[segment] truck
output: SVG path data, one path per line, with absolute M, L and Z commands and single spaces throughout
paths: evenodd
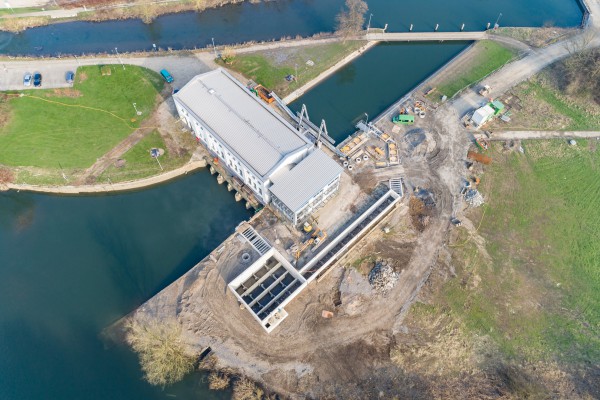
M 268 89 L 261 85 L 257 85 L 254 89 L 259 97 L 269 104 L 273 102 L 275 100 Z

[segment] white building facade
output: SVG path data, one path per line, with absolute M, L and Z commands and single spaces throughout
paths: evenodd
M 200 143 L 219 159 L 219 163 L 240 179 L 265 205 L 271 203 L 273 194 L 270 188 L 275 187 L 278 201 L 273 205 L 295 224 L 309 215 L 308 210 L 312 210 L 328 198 L 337 189 L 342 168 L 289 123 L 224 70 L 218 69 L 195 77 L 173 96 L 179 116 L 192 132 Z M 290 180 L 300 184 L 290 185 Z

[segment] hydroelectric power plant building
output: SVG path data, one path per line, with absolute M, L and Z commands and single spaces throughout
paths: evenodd
M 297 224 L 310 215 L 312 211 L 331 198 L 338 190 L 342 168 L 302 133 L 273 110 L 243 85 L 223 69 L 217 69 L 195 77 L 173 96 L 179 116 L 203 145 L 232 175 L 237 176 L 265 205 L 270 203 L 293 223 Z

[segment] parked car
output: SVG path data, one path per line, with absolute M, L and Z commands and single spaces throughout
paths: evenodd
M 32 76 L 32 74 L 28 72 L 24 74 L 23 82 L 24 86 L 31 86 Z
M 174 79 L 166 69 L 162 69 L 160 72 L 160 73 L 163 77 L 167 83 L 170 83 L 174 81 Z
M 74 80 L 74 76 L 75 76 L 74 72 L 70 71 L 67 71 L 65 75 L 65 79 L 67 83 L 72 84 Z
M 42 85 L 42 74 L 38 72 L 35 72 L 33 76 L 33 83 L 34 87 L 41 87 Z

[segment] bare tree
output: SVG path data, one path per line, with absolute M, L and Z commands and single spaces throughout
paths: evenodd
M 181 325 L 175 320 L 170 321 L 144 320 L 136 318 L 129 321 L 128 328 L 127 341 L 138 355 L 145 378 L 150 384 L 164 386 L 180 381 L 183 377 L 193 369 L 194 357 L 186 352 L 181 339 Z
M 366 2 L 362 0 L 345 0 L 345 6 L 336 17 L 336 32 L 346 38 L 360 32 L 363 28 L 365 21 L 365 14 L 368 10 L 368 6 Z
M 140 17 L 144 23 L 149 24 L 153 21 L 156 16 L 157 12 L 157 6 L 150 0 L 145 0 L 139 4 L 138 8 Z

